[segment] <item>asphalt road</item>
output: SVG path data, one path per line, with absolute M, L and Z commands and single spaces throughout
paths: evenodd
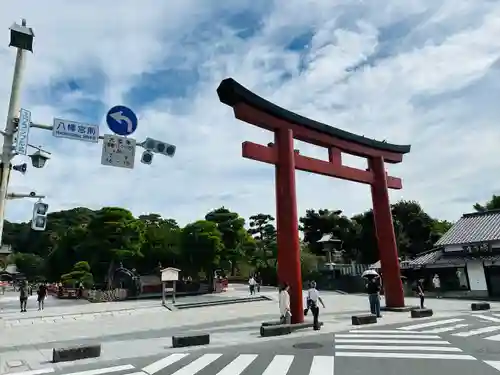
M 320 334 L 302 338 L 292 337 L 277 341 L 221 348 L 188 348 L 174 353 L 165 348 L 165 354 L 161 356 L 121 360 L 69 367 L 62 371 L 56 371 L 54 375 L 98 375 L 110 373 L 118 375 L 274 375 L 347 375 L 363 374 L 380 375 L 416 375 L 429 374 L 452 375 L 469 375 L 474 373 L 484 375 L 500 375 L 500 313 L 489 312 L 482 314 L 468 314 L 448 319 L 414 320 L 410 323 L 386 326 L 366 326 L 334 334 Z

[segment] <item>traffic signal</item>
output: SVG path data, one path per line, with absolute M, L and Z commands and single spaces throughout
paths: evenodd
M 27 170 L 27 165 L 28 164 L 24 163 L 19 165 L 15 165 L 14 164 L 13 169 L 22 173 L 23 174 L 25 174 Z
M 33 214 L 31 226 L 33 230 L 40 231 L 44 231 L 46 227 L 47 222 L 48 204 L 42 202 L 38 202 L 34 204 L 33 210 Z
M 168 143 L 156 140 L 148 137 L 144 143 L 144 147 L 148 150 L 158 153 L 163 154 L 167 156 L 172 157 L 175 155 L 176 150 L 176 146 Z

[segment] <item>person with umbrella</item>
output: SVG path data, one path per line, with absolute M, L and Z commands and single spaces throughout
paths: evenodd
M 366 287 L 367 292 L 369 300 L 371 314 L 375 315 L 379 318 L 381 317 L 380 294 L 381 288 L 379 280 L 380 280 L 380 277 L 376 271 L 371 269 L 364 272 L 361 276 L 368 279 Z

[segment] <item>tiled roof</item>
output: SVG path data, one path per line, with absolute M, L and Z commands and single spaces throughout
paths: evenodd
M 415 258 L 411 260 L 410 260 L 408 265 L 412 267 L 430 264 L 432 264 L 439 260 L 441 258 L 443 251 L 440 249 L 433 249 L 420 254 Z
M 500 210 L 492 210 L 484 212 L 464 214 L 435 244 L 435 246 L 458 245 L 472 243 L 492 241 L 500 240 Z

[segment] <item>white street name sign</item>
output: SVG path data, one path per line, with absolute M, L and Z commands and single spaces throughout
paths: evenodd
M 53 136 L 61 138 L 65 138 L 95 143 L 98 143 L 99 139 L 99 125 L 88 124 L 69 120 L 54 118 L 53 125 Z
M 31 123 L 31 112 L 24 109 L 20 109 L 20 113 L 17 133 L 16 136 L 16 144 L 14 150 L 17 154 L 26 155 L 28 148 L 28 139 Z

